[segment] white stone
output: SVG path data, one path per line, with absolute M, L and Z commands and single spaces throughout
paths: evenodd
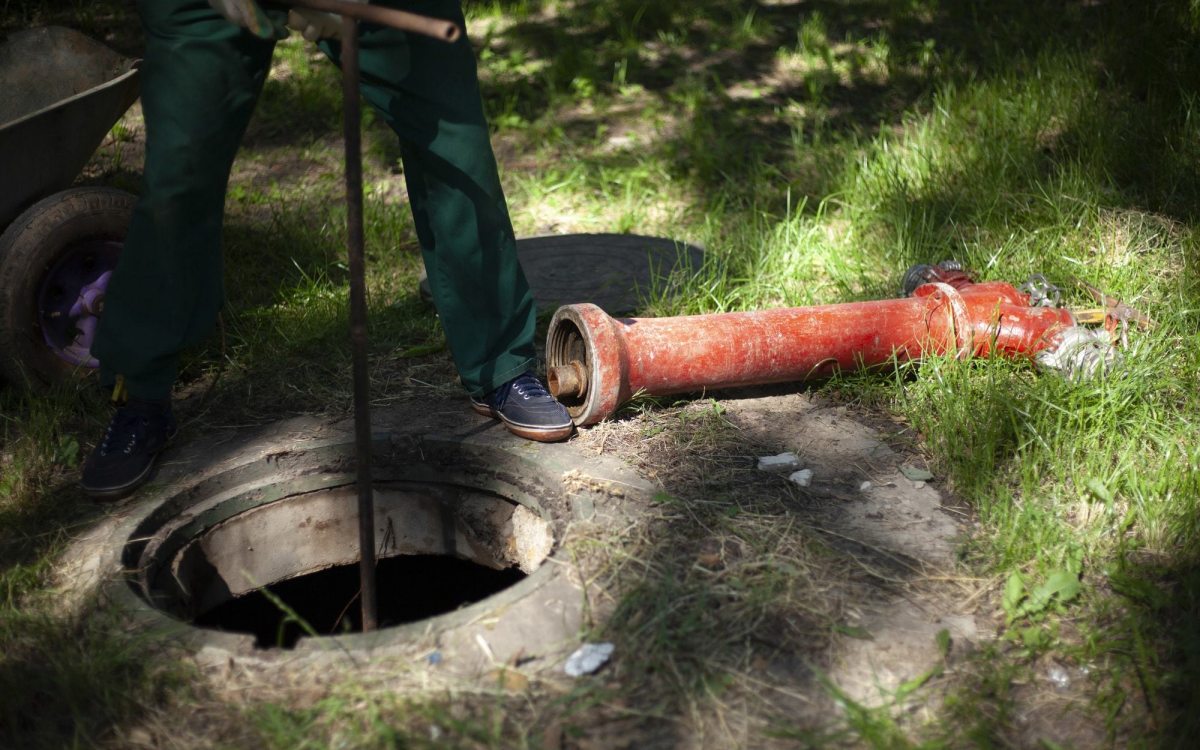
M 564 671 L 573 678 L 594 673 L 608 661 L 614 650 L 614 643 L 586 643 L 569 656 L 564 666 Z
M 806 469 L 796 471 L 789 475 L 789 480 L 802 487 L 806 487 L 810 486 L 813 476 L 812 470 Z
M 801 463 L 798 457 L 794 453 L 786 452 L 779 455 L 759 457 L 757 466 L 759 470 L 783 473 L 784 472 L 792 472 L 801 468 Z

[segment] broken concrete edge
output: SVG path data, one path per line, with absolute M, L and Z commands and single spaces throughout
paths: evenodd
M 165 467 L 151 489 L 118 508 L 71 546 L 64 558 L 69 594 L 77 603 L 96 593 L 100 604 L 119 612 L 132 630 L 150 642 L 180 648 L 206 661 L 242 661 L 268 667 L 305 668 L 336 660 L 351 666 L 364 657 L 396 656 L 411 664 L 436 649 L 439 653 L 437 668 L 445 673 L 477 674 L 517 658 L 546 666 L 563 659 L 587 627 L 585 593 L 572 576 L 573 565 L 564 554 L 563 541 L 573 526 L 622 527 L 639 506 L 648 506 L 656 489 L 627 465 L 612 458 L 582 453 L 570 443 L 540 444 L 516 440 L 500 428 L 424 435 L 396 429 L 375 432 L 374 454 L 389 470 L 377 472 L 377 480 L 460 482 L 526 506 L 551 523 L 556 541 L 550 558 L 524 580 L 492 597 L 444 615 L 371 633 L 305 638 L 292 650 L 257 650 L 250 635 L 201 629 L 156 609 L 135 589 L 138 572 L 130 566 L 164 526 L 202 528 L 238 512 L 308 490 L 353 484 L 353 435 L 348 431 L 329 431 L 315 439 L 296 438 L 314 425 L 308 417 L 276 424 L 219 452 L 197 446 Z

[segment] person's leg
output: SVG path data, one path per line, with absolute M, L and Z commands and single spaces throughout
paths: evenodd
M 399 135 L 409 196 L 432 293 L 460 377 L 472 396 L 482 397 L 534 367 L 535 305 L 517 258 L 514 234 L 499 179 L 480 98 L 473 51 L 465 36 L 453 44 L 364 23 L 359 37 L 363 95 Z M 419 0 L 401 3 L 382 2 L 412 12 L 464 23 L 457 0 Z M 336 62 L 340 48 L 337 42 L 323 42 L 322 47 Z
M 220 238 L 226 184 L 233 159 L 269 68 L 273 42 L 260 40 L 217 14 L 205 0 L 140 0 L 137 7 L 145 29 L 146 47 L 141 76 L 141 98 L 147 136 L 143 187 L 120 258 L 106 292 L 105 307 L 92 353 L 100 360 L 102 383 L 113 384 L 120 376 L 129 402 L 118 407 L 103 438 L 89 456 L 81 476 L 81 487 L 95 498 L 112 499 L 126 495 L 148 479 L 157 457 L 175 431 L 169 400 L 181 350 L 210 333 L 223 298 Z
M 137 7 L 145 29 L 146 48 L 141 70 L 141 99 L 146 125 L 146 151 L 143 187 L 120 258 L 107 290 L 104 311 L 93 350 L 101 365 L 102 382 L 110 383 L 120 374 L 131 397 L 159 400 L 169 397 L 181 350 L 210 334 L 223 299 L 220 241 L 226 186 L 232 162 L 269 68 L 273 42 L 260 40 L 216 13 L 205 0 L 140 0 Z

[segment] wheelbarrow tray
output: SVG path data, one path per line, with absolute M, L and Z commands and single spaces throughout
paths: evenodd
M 138 61 L 124 57 L 80 33 L 63 27 L 44 27 L 9 34 L 0 44 L 0 143 L 0 230 L 24 209 L 36 201 L 71 185 L 110 129 L 138 97 Z

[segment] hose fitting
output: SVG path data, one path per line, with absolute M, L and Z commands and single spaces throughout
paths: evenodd
M 1060 288 L 1048 280 L 1044 275 L 1039 273 L 1033 275 L 1017 289 L 1029 297 L 1029 306 L 1040 307 L 1060 307 L 1062 295 Z
M 1040 352 L 1034 357 L 1039 366 L 1057 371 L 1067 379 L 1075 382 L 1099 378 L 1114 370 L 1121 360 L 1120 353 L 1113 344 L 1108 333 L 1102 329 L 1091 329 L 1078 325 L 1064 329 L 1058 336 L 1058 344 Z
M 912 296 L 916 289 L 924 284 L 938 282 L 945 283 L 957 288 L 973 283 L 973 277 L 958 260 L 944 260 L 935 265 L 927 264 L 920 264 L 910 267 L 904 275 L 901 286 L 901 296 L 906 297 Z

